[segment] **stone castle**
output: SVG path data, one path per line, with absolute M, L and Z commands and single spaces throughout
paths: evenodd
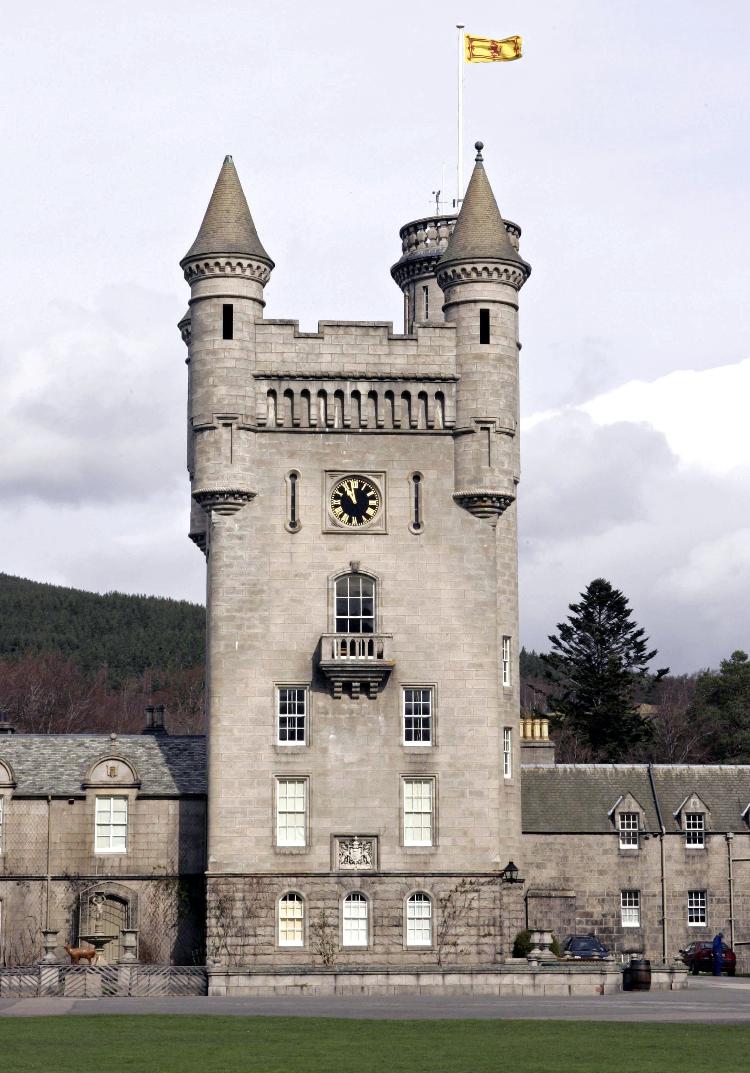
M 196 240 L 181 263 L 191 288 L 190 312 L 180 324 L 189 354 L 188 464 L 192 485 L 191 535 L 208 553 L 208 850 L 209 948 L 217 900 L 232 907 L 232 921 L 244 920 L 251 900 L 258 925 L 250 934 L 232 926 L 225 945 L 247 964 L 294 964 L 309 959 L 307 936 L 319 917 L 333 921 L 339 961 L 390 963 L 434 961 L 440 899 L 462 882 L 478 887 L 471 943 L 459 956 L 471 963 L 504 955 L 521 924 L 521 900 L 490 881 L 520 850 L 515 497 L 518 480 L 518 295 L 531 270 L 518 251 L 519 228 L 502 220 L 479 151 L 459 218 L 419 220 L 402 230 L 404 254 L 391 272 L 404 293 L 405 331 L 397 336 L 389 323 L 320 322 L 317 333 L 301 333 L 295 321 L 265 320 L 263 294 L 274 266 L 258 235 L 231 158 L 226 158 Z
M 750 768 L 631 765 L 556 765 L 545 721 L 519 719 L 516 496 L 519 480 L 519 294 L 531 271 L 519 251 L 520 228 L 499 212 L 478 143 L 475 165 L 459 215 L 417 219 L 401 228 L 402 255 L 390 271 L 405 300 L 403 335 L 387 323 L 322 321 L 315 332 L 300 332 L 297 322 L 264 318 L 264 291 L 275 265 L 260 240 L 231 157 L 225 159 L 197 237 L 181 263 L 191 294 L 179 327 L 188 351 L 188 467 L 191 484 L 190 536 L 207 561 L 207 737 L 171 737 L 153 709 L 144 735 L 0 735 L 0 961 L 18 962 L 40 929 L 99 945 L 105 959 L 117 960 L 122 930 L 137 934 L 142 958 L 188 962 L 206 958 L 214 994 L 308 985 L 315 969 L 386 987 L 395 979 L 418 987 L 421 973 L 443 974 L 465 988 L 510 967 L 514 938 L 524 927 L 599 934 L 614 951 L 671 963 L 681 946 L 722 929 L 741 949 L 750 936 L 750 852 Z

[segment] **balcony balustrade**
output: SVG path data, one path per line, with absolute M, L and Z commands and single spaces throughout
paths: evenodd
M 392 634 L 340 633 L 336 634 L 325 634 L 321 636 L 319 666 L 321 671 L 332 684 L 334 698 L 341 698 L 344 682 L 350 683 L 352 696 L 359 697 L 362 686 L 366 686 L 370 697 L 375 698 L 381 683 L 386 680 L 394 665 L 390 650 L 392 639 Z

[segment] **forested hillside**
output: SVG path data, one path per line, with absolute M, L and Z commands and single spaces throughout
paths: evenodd
M 0 573 L 0 658 L 52 652 L 74 659 L 80 670 L 89 675 L 106 668 L 108 683 L 116 687 L 129 677 L 150 669 L 167 670 L 185 669 L 203 663 L 205 646 L 205 608 L 190 603 L 155 597 L 128 595 L 115 592 L 104 595 L 32 581 Z
M 101 595 L 0 574 L 0 719 L 12 723 L 18 730 L 41 733 L 92 730 L 123 732 L 139 730 L 143 726 L 145 705 L 154 703 L 166 705 L 168 726 L 174 732 L 200 733 L 203 728 L 203 694 L 205 635 L 205 608 L 187 602 L 117 593 Z

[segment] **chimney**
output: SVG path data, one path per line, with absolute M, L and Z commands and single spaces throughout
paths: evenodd
M 146 718 L 146 723 L 141 733 L 148 734 L 166 734 L 165 717 L 165 705 L 150 705 L 145 708 Z
M 535 716 L 531 717 L 522 717 L 520 723 L 521 753 L 521 765 L 536 765 L 553 766 L 555 762 L 555 751 L 554 744 L 549 737 L 549 719 L 545 717 Z

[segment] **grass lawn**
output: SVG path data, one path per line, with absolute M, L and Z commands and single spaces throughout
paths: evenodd
M 0 1018 L 0 1068 L 5 1073 L 295 1073 L 484 1073 L 504 1070 L 523 1073 L 747 1073 L 750 1027 L 741 1026 L 473 1020 L 407 1021 L 201 1016 L 77 1016 Z

